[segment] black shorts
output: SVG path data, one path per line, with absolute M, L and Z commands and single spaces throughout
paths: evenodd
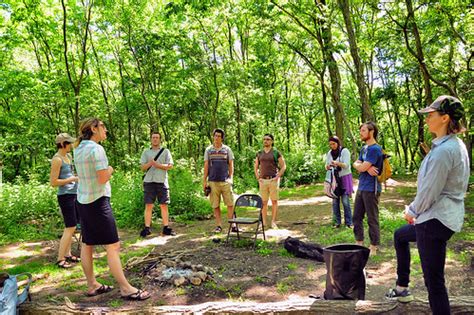
M 65 194 L 63 195 L 58 195 L 57 197 L 59 206 L 63 216 L 64 223 L 66 228 L 75 227 L 79 222 L 79 217 L 78 212 L 76 208 L 76 200 L 77 194 Z
M 115 221 L 110 204 L 110 197 L 102 197 L 91 203 L 87 204 L 81 204 L 77 201 L 77 208 L 78 208 L 81 220 L 82 236 L 82 242 L 88 245 L 104 245 L 113 244 L 119 241 L 118 234 Z
M 147 204 L 154 204 L 156 199 L 158 199 L 159 204 L 170 204 L 170 199 L 169 190 L 163 183 L 147 182 L 144 182 L 144 203 Z

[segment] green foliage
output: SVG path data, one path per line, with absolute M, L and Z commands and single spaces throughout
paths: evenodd
M 5 183 L 2 187 L 2 197 L 0 201 L 0 244 L 16 240 L 31 240 L 44 238 L 48 239 L 55 238 L 62 233 L 63 222 L 57 202 L 56 189 L 46 184 L 42 184 L 35 180 L 27 182 L 20 179 L 15 184 Z M 190 170 L 186 165 L 186 161 L 178 161 L 177 165 L 170 171 L 170 195 L 171 203 L 169 207 L 170 214 L 180 220 L 187 220 L 208 218 L 212 211 L 209 202 L 201 193 L 198 181 L 194 181 Z M 136 171 L 126 172 L 117 170 L 111 178 L 112 193 L 111 204 L 118 227 L 137 228 L 143 225 L 143 210 L 144 212 L 142 174 Z M 160 216 L 159 206 L 157 204 L 154 216 Z
M 4 243 L 8 240 L 28 240 L 44 238 L 55 238 L 58 230 L 61 225 L 62 220 L 57 202 L 56 191 L 51 186 L 34 181 L 27 182 L 19 181 L 15 184 L 3 183 L 0 202 L 0 233 L 0 244 Z
M 310 184 L 314 183 L 324 176 L 324 172 L 325 165 L 322 157 L 313 151 L 304 150 L 299 152 L 292 153 L 285 157 L 286 160 L 287 168 L 283 182 L 285 186 L 292 187 L 296 185 Z

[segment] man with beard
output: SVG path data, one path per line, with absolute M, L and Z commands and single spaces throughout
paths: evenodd
M 361 125 L 359 130 L 361 140 L 366 143 L 361 150 L 359 155 L 359 159 L 353 163 L 354 168 L 359 172 L 359 184 L 354 203 L 354 210 L 353 221 L 356 244 L 363 245 L 364 237 L 364 233 L 363 218 L 367 212 L 367 220 L 369 228 L 370 250 L 371 256 L 376 255 L 378 246 L 380 241 L 379 212 L 378 204 L 381 190 L 381 186 L 376 177 L 382 169 L 383 161 L 383 155 L 382 148 L 377 144 L 376 140 L 378 133 L 378 128 L 374 122 L 369 121 Z

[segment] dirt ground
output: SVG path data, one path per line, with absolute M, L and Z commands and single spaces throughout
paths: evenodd
M 188 285 L 177 287 L 170 285 L 161 285 L 142 272 L 148 263 L 139 263 L 140 258 L 132 258 L 126 265 L 135 267 L 127 269 L 127 276 L 133 284 L 144 288 L 152 293 L 152 298 L 143 303 L 150 305 L 187 305 L 213 301 L 246 301 L 273 302 L 285 300 L 294 297 L 306 297 L 311 294 L 322 296 L 325 288 L 326 268 L 324 264 L 309 260 L 292 257 L 284 253 L 282 242 L 288 236 L 299 237 L 303 239 L 322 226 L 331 226 L 330 198 L 320 196 L 299 200 L 281 200 L 280 205 L 279 228 L 268 230 L 266 234 L 269 241 L 260 246 L 255 252 L 248 243 L 240 242 L 225 246 L 225 233 L 218 235 L 213 234 L 214 223 L 213 219 L 185 224 L 173 224 L 178 235 L 174 237 L 165 237 L 154 234 L 144 240 L 137 237 L 138 231 L 120 231 L 121 239 L 131 245 L 121 250 L 124 254 L 128 252 L 149 249 L 148 259 L 167 253 L 172 256 L 174 252 L 183 254 L 182 259 L 194 264 L 200 264 L 213 270 L 213 279 L 198 286 Z M 48 303 L 63 303 L 65 295 L 70 301 L 81 305 L 122 307 L 135 303 L 121 300 L 118 288 L 109 293 L 90 298 L 84 296 L 85 279 L 78 266 L 74 268 L 76 276 L 71 275 L 70 271 L 65 272 L 63 277 L 57 276 L 40 280 L 38 285 L 32 285 L 32 300 Z M 388 289 L 394 284 L 396 275 L 395 260 L 391 259 L 369 259 L 366 269 L 367 273 L 366 300 L 381 300 Z M 472 296 L 474 270 L 472 266 L 464 266 L 448 257 L 446 269 L 447 286 L 451 296 Z M 394 192 L 393 185 L 413 185 L 413 183 L 404 183 L 394 182 L 382 196 L 381 206 L 391 204 L 400 206 L 407 203 Z M 426 298 L 427 293 L 423 283 L 422 274 L 419 270 L 412 274 L 412 291 L 417 297 Z M 41 255 L 48 255 L 54 262 L 57 246 L 57 241 L 41 242 Z M 473 242 L 468 241 L 451 245 L 472 251 Z M 13 254 L 15 244 L 0 249 L 0 258 L 8 253 Z M 98 277 L 113 283 L 106 268 Z M 394 249 L 390 245 L 380 248 L 382 257 Z M 353 233 L 349 230 L 334 229 L 330 233 Z M 329 245 L 324 238 L 316 241 L 324 246 Z M 103 251 L 98 251 L 97 257 L 104 256 Z M 23 261 L 35 260 L 34 256 Z

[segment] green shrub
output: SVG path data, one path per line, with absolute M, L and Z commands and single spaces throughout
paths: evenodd
M 292 187 L 296 185 L 310 184 L 315 183 L 325 175 L 325 162 L 322 156 L 308 150 L 291 153 L 285 156 L 287 168 L 283 181 L 284 185 L 288 187 Z
M 44 237 L 56 237 L 57 229 L 61 227 L 62 221 L 57 201 L 56 190 L 48 184 L 42 184 L 35 180 L 33 180 L 27 183 L 20 180 L 13 184 L 3 183 L 0 202 L 0 244 L 10 240 L 20 240 Z

